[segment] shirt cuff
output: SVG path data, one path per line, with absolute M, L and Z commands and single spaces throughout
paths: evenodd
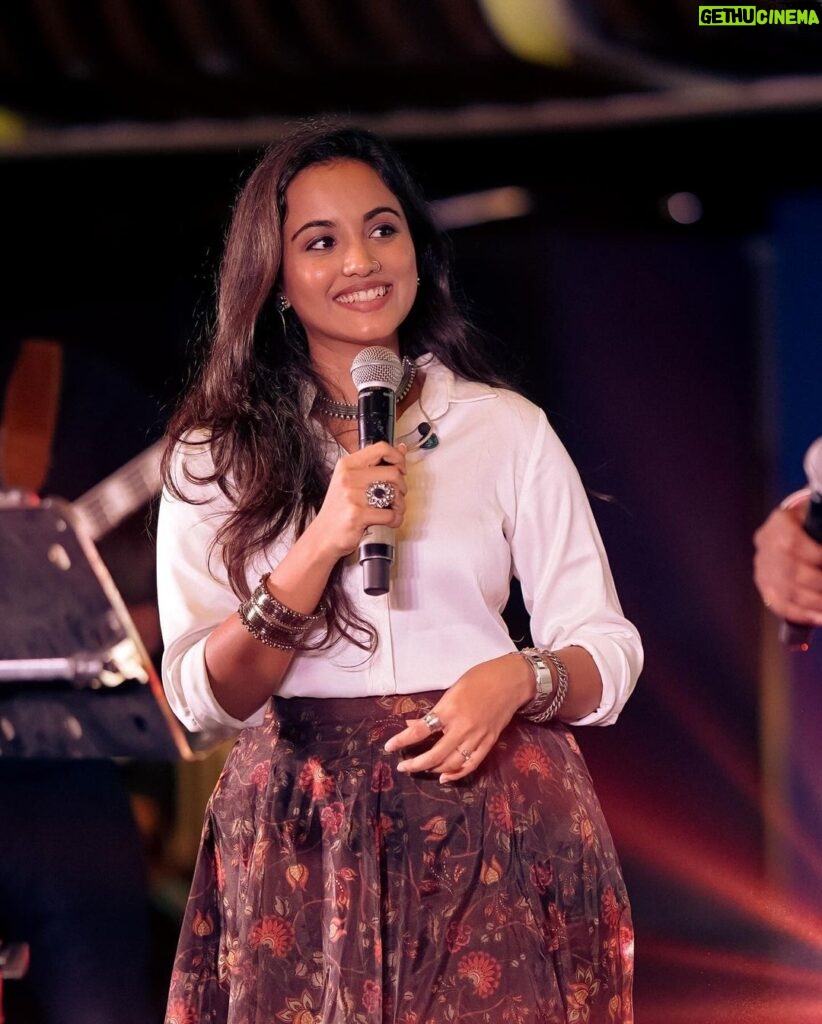
M 602 688 L 602 693 L 599 705 L 594 711 L 581 718 L 566 722 L 572 726 L 581 726 L 594 725 L 603 726 L 615 724 L 634 687 L 630 684 L 629 672 L 622 652 L 603 651 L 601 647 L 587 638 L 574 638 L 567 642 L 568 646 L 577 646 L 587 651 L 591 656 L 599 672 Z
M 265 710 L 264 705 L 245 720 L 236 719 L 223 709 L 213 694 L 205 661 L 205 646 L 207 638 L 203 638 L 186 651 L 180 660 L 177 670 L 185 694 L 188 711 L 194 726 L 194 731 L 212 731 L 215 725 L 223 728 L 227 727 L 237 731 L 262 724 Z

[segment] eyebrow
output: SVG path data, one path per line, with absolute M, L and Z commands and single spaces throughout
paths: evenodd
M 292 242 L 303 232 L 310 229 L 318 227 L 325 228 L 331 228 L 335 226 L 334 222 L 330 220 L 312 220 L 302 225 L 291 237 Z M 379 206 L 369 211 L 363 215 L 363 222 L 364 224 L 383 213 L 391 213 L 401 220 L 401 214 L 395 208 L 388 206 Z

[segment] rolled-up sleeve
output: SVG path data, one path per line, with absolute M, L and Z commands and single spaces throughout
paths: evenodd
M 510 541 L 515 572 L 521 583 L 525 605 L 531 616 L 531 635 L 536 646 L 553 650 L 575 645 L 587 649 L 597 666 L 602 680 L 602 698 L 598 709 L 573 724 L 613 724 L 632 692 L 642 667 L 643 653 L 638 631 L 623 615 L 606 555 L 585 491 L 572 461 L 541 411 L 529 456 L 519 485 L 515 522 Z
M 205 659 L 205 643 L 211 631 L 237 609 L 238 601 L 229 584 L 219 549 L 214 548 L 215 534 L 231 509 L 229 501 L 215 485 L 194 485 L 186 480 L 183 470 L 184 463 L 199 476 L 210 469 L 211 460 L 205 448 L 188 450 L 184 457 L 178 449 L 171 464 L 174 481 L 197 503 L 185 501 L 164 490 L 160 503 L 157 537 L 157 566 L 158 602 L 164 645 L 162 668 L 163 685 L 170 705 L 181 722 L 192 732 L 225 734 L 262 722 L 262 709 L 245 721 L 238 720 L 227 714 L 217 701 L 211 689 Z

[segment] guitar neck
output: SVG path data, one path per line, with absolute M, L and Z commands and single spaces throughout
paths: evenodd
M 165 442 L 158 441 L 84 494 L 73 503 L 73 508 L 86 534 L 95 541 L 114 528 L 161 491 L 162 484 L 160 465 Z

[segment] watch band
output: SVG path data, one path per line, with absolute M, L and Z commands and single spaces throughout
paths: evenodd
M 530 665 L 534 674 L 536 686 L 536 696 L 541 697 L 550 697 L 554 691 L 554 682 L 551 670 L 542 652 L 535 648 L 525 648 L 518 651 Z
M 527 648 L 519 652 L 530 664 L 534 673 L 537 686 L 537 694 L 518 709 L 518 714 L 535 723 L 540 724 L 551 720 L 557 715 L 567 696 L 569 685 L 568 672 L 562 660 L 553 651 L 542 651 L 532 648 Z M 548 665 L 548 661 L 556 668 L 557 678 L 556 690 L 554 690 L 552 675 Z M 545 685 L 545 674 L 549 677 L 546 688 L 542 689 L 540 684 Z

